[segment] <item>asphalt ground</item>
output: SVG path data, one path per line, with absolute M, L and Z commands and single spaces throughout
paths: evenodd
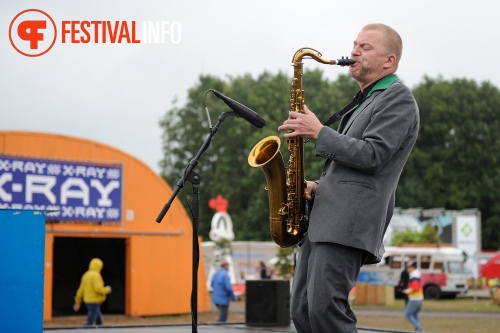
M 93 332 L 114 333 L 157 333 L 161 332 L 168 333 L 176 333 L 197 332 L 201 333 L 205 332 L 210 333 L 214 332 L 229 333 L 255 333 L 272 332 L 276 333 L 281 332 L 296 332 L 296 331 L 293 325 L 281 327 L 259 327 L 242 324 L 213 324 L 209 325 L 199 325 L 194 328 L 190 325 L 172 325 L 150 326 L 104 327 L 97 328 L 57 328 L 49 329 L 42 331 L 48 333 L 52 332 L 63 333 L 88 333 L 89 329 Z M 395 333 L 406 333 L 411 331 L 395 331 L 365 328 L 358 328 L 358 333 L 378 333 L 382 332 Z

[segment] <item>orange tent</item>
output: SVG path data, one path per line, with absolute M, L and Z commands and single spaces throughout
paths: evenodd
M 117 149 L 91 140 L 56 134 L 18 131 L 0 131 L 0 163 L 2 158 L 18 159 L 25 162 L 31 159 L 39 159 L 71 163 L 75 162 L 96 165 L 115 165 L 121 172 L 121 198 L 120 219 L 113 222 L 70 220 L 47 220 L 45 243 L 44 320 L 51 320 L 54 311 L 62 312 L 71 307 L 81 274 L 88 268 L 88 256 L 99 256 L 104 258 L 103 279 L 113 287 L 113 293 L 109 295 L 107 302 L 110 310 L 132 316 L 142 316 L 189 313 L 192 281 L 192 227 L 191 220 L 178 199 L 174 201 L 161 224 L 154 221 L 173 190 L 163 179 L 137 158 Z M 200 312 L 209 311 L 210 307 L 204 266 L 201 260 L 198 272 L 198 308 Z M 0 186 L 1 191 L 11 191 L 5 180 Z M 9 208 L 8 203 L 0 199 L 0 208 Z M 0 169 L 0 176 L 8 171 L 6 167 Z

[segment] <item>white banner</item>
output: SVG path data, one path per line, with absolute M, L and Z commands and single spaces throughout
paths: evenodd
M 475 215 L 459 215 L 456 218 L 455 233 L 456 246 L 467 254 L 469 258 L 465 264 L 466 272 L 476 277 L 478 276 L 478 265 L 473 259 L 477 253 L 481 250 L 481 245 L 479 242 L 478 217 Z

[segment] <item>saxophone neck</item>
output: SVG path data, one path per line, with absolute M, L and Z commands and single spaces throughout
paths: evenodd
M 305 58 L 313 59 L 320 63 L 332 65 L 348 66 L 356 62 L 346 57 L 347 58 L 342 57 L 342 59 L 331 60 L 323 58 L 320 52 L 312 48 L 305 47 L 296 51 L 292 59 L 292 62 L 296 68 L 302 66 L 302 59 Z
M 318 62 L 325 64 L 329 64 L 333 65 L 336 64 L 336 60 L 331 60 L 325 59 L 323 58 L 321 53 L 318 51 L 314 49 L 306 47 L 305 47 L 296 51 L 292 59 L 292 61 L 294 65 L 298 65 L 302 64 L 302 59 L 305 58 L 311 58 L 317 61 Z

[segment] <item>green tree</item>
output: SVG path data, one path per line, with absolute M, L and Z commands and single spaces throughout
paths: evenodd
M 405 229 L 396 231 L 393 235 L 391 242 L 391 245 L 396 246 L 406 243 L 419 243 L 420 241 L 420 232 L 416 230 L 408 228 Z
M 285 279 L 290 279 L 293 277 L 294 259 L 295 254 L 293 248 L 279 248 L 277 255 L 277 261 L 274 265 L 274 269 L 278 271 L 281 278 Z
M 487 82 L 479 84 L 471 80 L 457 79 L 446 81 L 441 78 L 435 79 L 425 77 L 422 83 L 415 88 L 413 92 L 420 109 L 421 123 L 418 140 L 403 172 L 397 194 L 397 205 L 401 207 L 421 207 L 425 208 L 444 207 L 451 210 L 458 210 L 477 207 L 482 213 L 482 232 L 483 246 L 486 250 L 499 248 L 500 210 L 500 170 L 498 164 L 500 157 L 500 137 L 498 133 L 500 122 L 500 93 L 498 89 Z
M 396 246 L 404 243 L 419 244 L 440 244 L 440 240 L 439 236 L 431 224 L 427 224 L 422 231 L 418 231 L 413 229 L 408 228 L 403 230 L 396 231 L 393 236 L 391 243 L 391 245 Z
M 440 238 L 438 234 L 434 228 L 431 224 L 426 224 L 426 225 L 422 231 L 420 237 L 420 242 L 426 244 L 440 244 Z

